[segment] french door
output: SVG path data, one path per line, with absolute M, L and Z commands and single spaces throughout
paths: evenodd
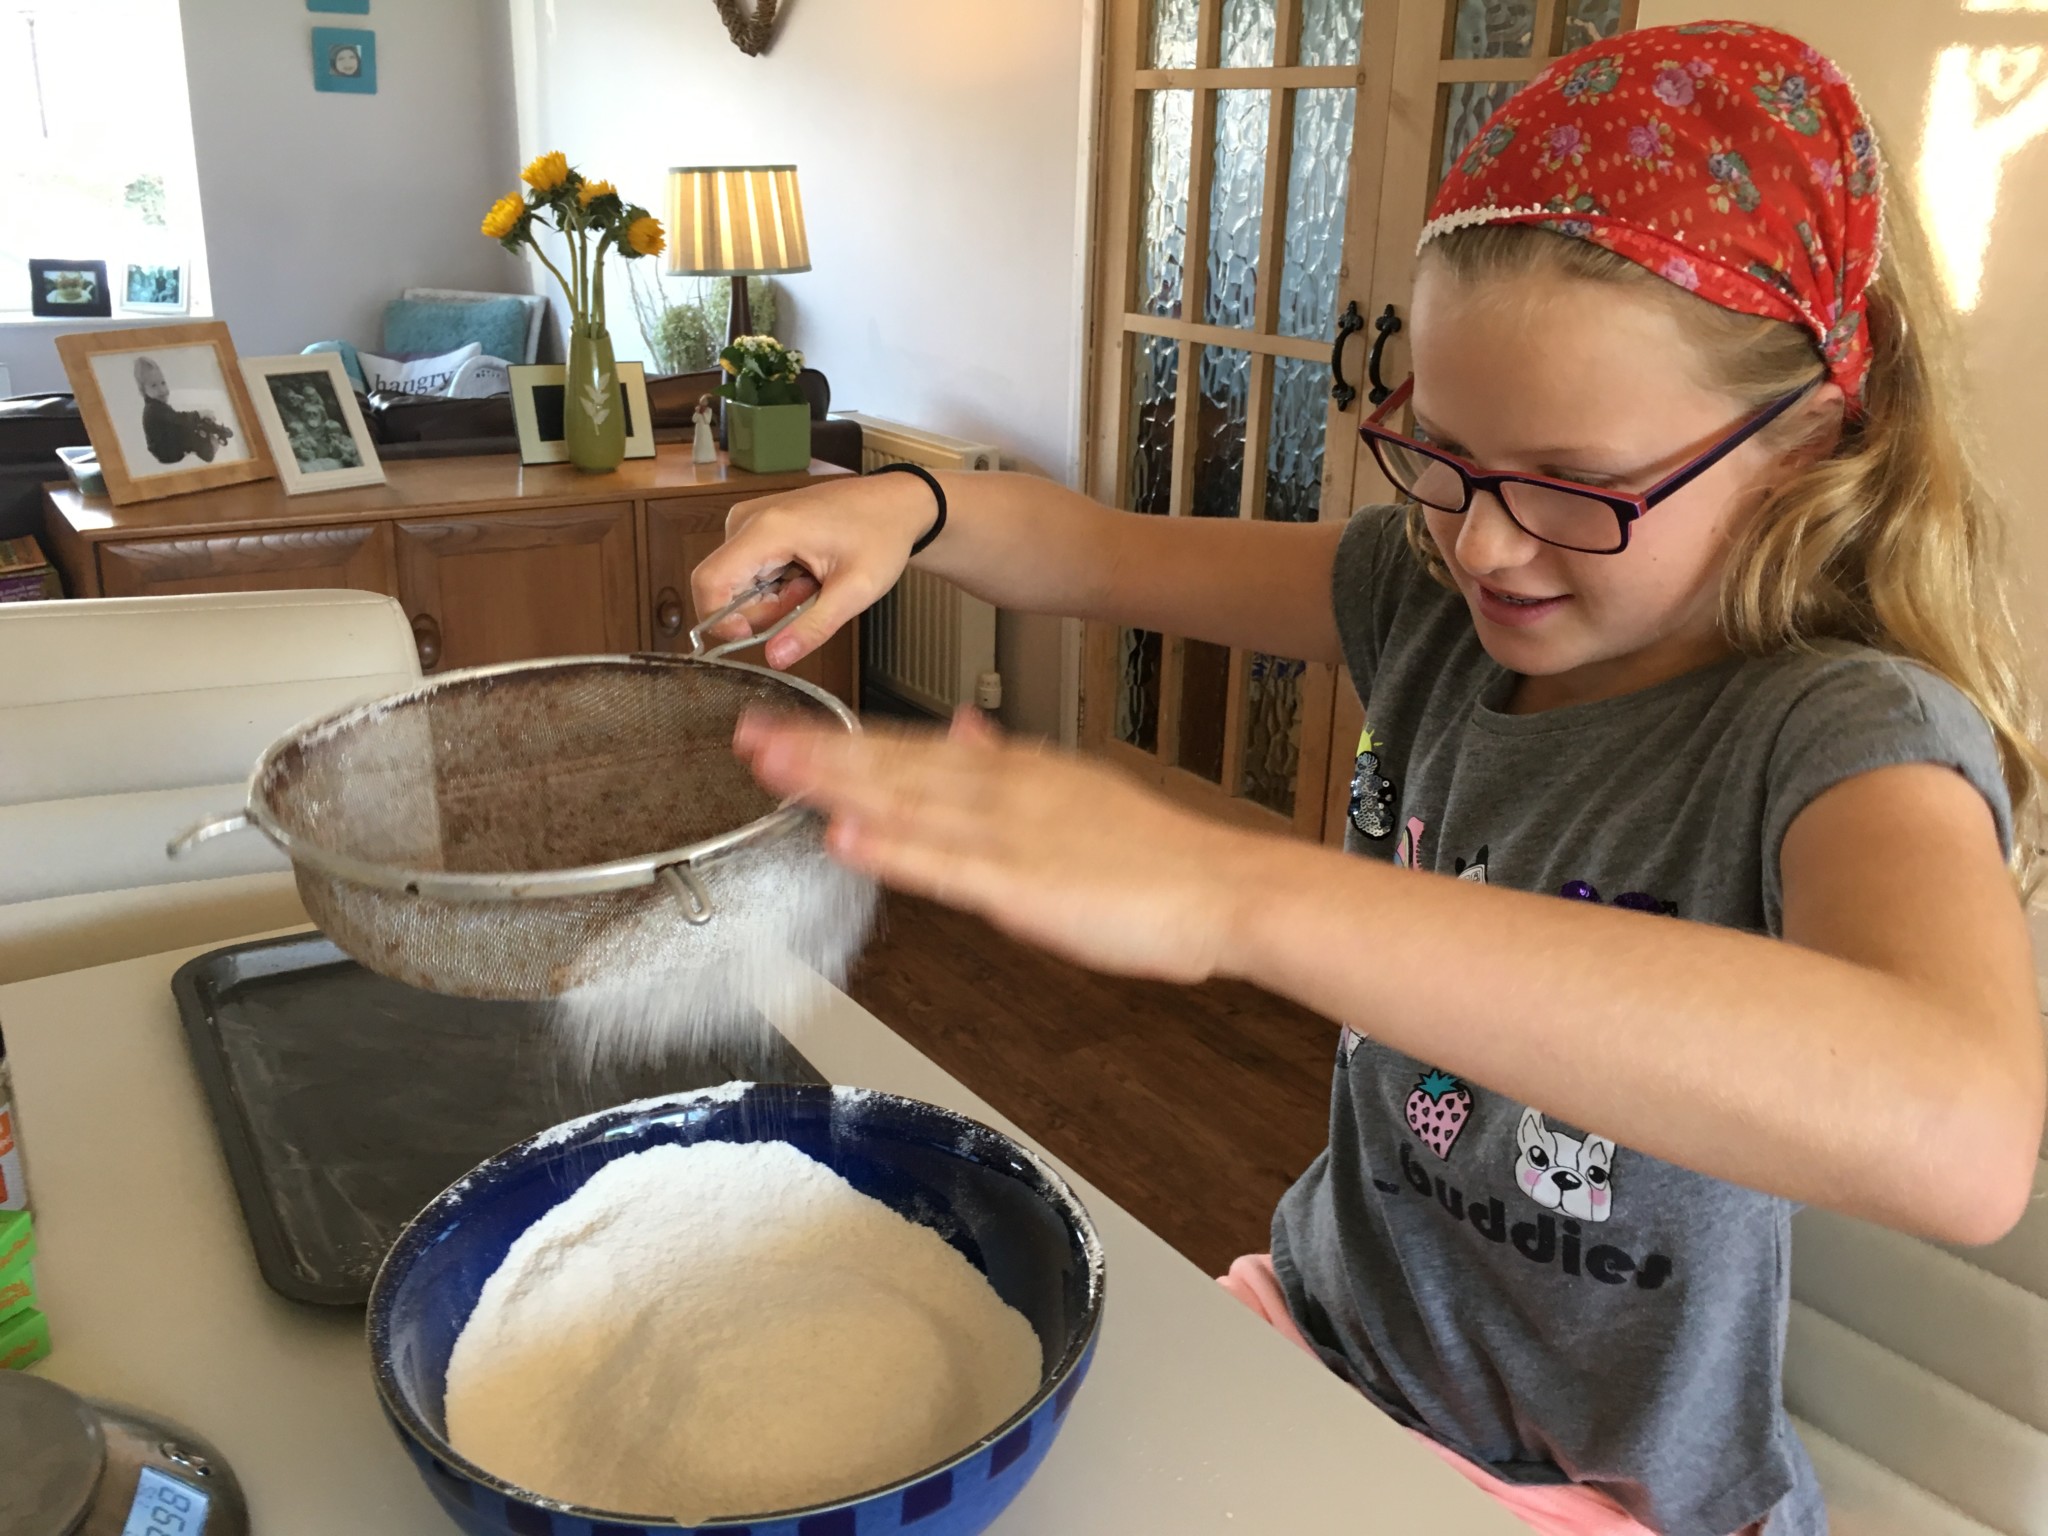
M 1101 501 L 1147 515 L 1332 520 L 1389 493 L 1355 429 L 1371 398 L 1366 359 L 1377 341 L 1382 378 L 1395 383 L 1406 360 L 1398 329 L 1373 323 L 1405 314 L 1415 241 L 1434 185 L 1491 111 L 1560 53 L 1633 23 L 1635 0 L 1109 0 L 1096 183 L 1087 486 Z M 1329 667 L 1147 631 L 1089 624 L 1084 653 L 1081 740 L 1194 806 L 1237 821 L 1314 838 L 1340 835 L 1360 712 L 1348 681 Z

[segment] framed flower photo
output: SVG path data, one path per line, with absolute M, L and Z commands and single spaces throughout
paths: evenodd
M 240 368 L 287 496 L 384 483 L 385 475 L 339 353 L 322 353 L 242 359 Z
M 62 335 L 54 339 L 113 502 L 126 504 L 271 477 L 275 471 L 255 420 L 226 323 L 208 322 Z
M 119 276 L 117 295 L 119 308 L 126 313 L 184 314 L 189 310 L 189 269 L 183 262 L 126 261 L 117 268 Z
M 31 286 L 31 314 L 38 317 L 70 319 L 105 318 L 112 314 L 106 261 L 32 258 L 28 262 Z
M 566 432 L 566 368 L 558 364 L 513 365 L 509 370 L 513 408 L 522 463 L 532 465 L 568 462 L 569 454 Z M 657 454 L 643 364 L 635 361 L 617 363 L 618 404 L 624 415 L 625 459 L 652 458 Z

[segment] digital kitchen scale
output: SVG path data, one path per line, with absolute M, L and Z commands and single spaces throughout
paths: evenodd
M 0 1455 L 7 1472 L 0 1480 L 0 1532 L 8 1536 L 248 1536 L 247 1506 L 234 1474 L 214 1447 L 188 1430 L 141 1411 L 84 1398 L 51 1381 L 13 1371 L 0 1371 Z

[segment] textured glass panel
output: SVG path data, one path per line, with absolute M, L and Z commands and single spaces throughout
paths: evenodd
M 1149 68 L 1192 68 L 1196 62 L 1198 0 L 1151 0 L 1147 57 Z
M 1189 639 L 1184 643 L 1181 656 L 1178 767 L 1213 782 L 1221 784 L 1226 742 L 1230 655 L 1229 647 Z
M 1147 105 L 1134 306 L 1141 313 L 1178 317 L 1181 313 L 1184 257 L 1187 230 L 1193 93 L 1187 90 L 1150 91 Z
M 1273 64 L 1275 44 L 1275 0 L 1224 0 L 1221 57 L 1223 67 L 1266 67 Z
M 1271 521 L 1314 522 L 1319 514 L 1330 378 L 1327 365 L 1319 360 L 1277 357 L 1274 362 L 1263 517 Z
M 1535 0 L 1458 0 L 1453 29 L 1451 58 L 1529 57 L 1531 53 L 1534 29 Z
M 1298 62 L 1304 66 L 1348 66 L 1358 63 L 1364 0 L 1300 0 L 1303 6 L 1302 29 L 1298 51 Z
M 1304 89 L 1295 93 L 1293 139 L 1289 155 L 1287 204 L 1276 328 L 1283 335 L 1324 338 L 1333 334 L 1338 274 L 1343 258 L 1346 198 L 1353 133 L 1354 91 L 1347 89 Z
M 1459 82 L 1448 86 L 1443 155 L 1439 170 L 1440 178 L 1448 173 L 1459 157 L 1496 110 L 1522 88 L 1517 82 Z
M 1614 37 L 1620 30 L 1622 6 L 1621 0 L 1567 0 L 1561 52 L 1567 52 L 1601 39 Z
M 1128 415 L 1129 451 L 1126 502 L 1130 510 L 1162 516 L 1169 511 L 1179 352 L 1175 339 L 1155 334 L 1132 338 L 1130 402 Z
M 1305 664 L 1298 660 L 1282 659 L 1255 652 L 1249 658 L 1246 704 L 1242 723 L 1243 753 L 1240 794 L 1244 797 L 1291 818 L 1294 809 L 1300 745 L 1300 690 Z
M 1161 636 L 1155 632 L 1121 629 L 1118 638 L 1119 677 L 1116 704 L 1115 732 L 1118 739 L 1147 751 L 1156 751 L 1160 678 Z
M 1205 320 L 1211 324 L 1248 328 L 1255 323 L 1255 305 L 1270 97 L 1264 90 L 1224 90 L 1216 93 L 1214 164 L 1210 194 L 1210 225 Z
M 1238 515 L 1243 482 L 1250 367 L 1249 351 L 1204 345 L 1198 352 L 1198 413 L 1191 509 L 1196 516 L 1234 517 Z

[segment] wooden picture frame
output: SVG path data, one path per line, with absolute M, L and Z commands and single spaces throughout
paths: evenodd
M 113 502 L 122 505 L 273 477 L 274 468 L 241 373 L 227 325 L 218 320 L 134 329 L 75 333 L 56 337 L 55 342 Z
M 569 455 L 563 422 L 563 400 L 566 390 L 566 368 L 559 364 L 521 364 L 509 368 L 513 409 L 522 464 L 534 465 L 569 462 Z M 657 451 L 643 363 L 636 361 L 616 363 L 621 401 L 627 427 L 624 458 L 631 459 L 653 458 Z
M 285 493 L 290 496 L 380 484 L 387 478 L 339 353 L 318 353 L 241 359 L 240 368 Z

